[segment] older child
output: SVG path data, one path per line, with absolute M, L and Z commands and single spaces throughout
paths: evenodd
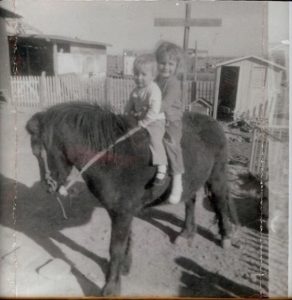
M 126 113 L 134 116 L 138 121 L 138 125 L 145 128 L 148 132 L 150 136 L 150 148 L 152 155 L 152 163 L 157 166 L 157 173 L 154 181 L 154 185 L 161 185 L 164 183 L 167 169 L 167 157 L 163 143 L 163 139 L 165 132 L 165 116 L 163 112 L 161 112 L 161 104 L 162 98 L 160 89 L 154 81 L 157 71 L 155 55 L 145 54 L 144 55 L 138 56 L 134 62 L 134 66 L 133 70 L 134 74 L 134 79 L 136 86 L 130 95 L 130 98 L 125 111 Z
M 182 175 L 184 172 L 184 168 L 181 145 L 182 131 L 182 121 L 183 109 L 181 99 L 182 95 L 180 82 L 176 76 L 178 67 L 182 62 L 182 49 L 173 43 L 168 42 L 164 42 L 156 50 L 156 55 L 158 74 L 156 81 L 162 92 L 162 110 L 165 114 L 166 120 L 166 133 L 164 139 L 166 150 L 170 163 L 170 170 L 173 177 L 173 182 L 169 202 L 173 204 L 180 202 L 183 189 L 182 184 Z

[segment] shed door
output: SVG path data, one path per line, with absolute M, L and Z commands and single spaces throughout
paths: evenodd
M 218 108 L 217 115 L 217 119 L 224 121 L 228 121 L 233 120 L 233 112 L 235 107 L 238 82 L 239 74 L 239 67 L 233 66 L 223 66 L 221 69 L 221 74 L 220 79 Z

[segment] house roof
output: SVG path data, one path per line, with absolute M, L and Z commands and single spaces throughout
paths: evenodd
M 220 63 L 215 65 L 216 68 L 222 66 L 228 65 L 245 60 L 251 60 L 256 61 L 259 63 L 263 64 L 268 65 L 277 69 L 282 70 L 286 70 L 286 68 L 285 67 L 268 60 L 265 59 L 257 56 L 243 56 L 245 57 L 241 57 L 233 59 L 226 61 Z
M 76 38 L 61 36 L 56 35 L 38 34 L 20 34 L 16 36 L 20 38 L 28 38 L 40 40 L 45 40 L 49 42 L 65 42 L 75 44 L 80 44 L 84 45 L 100 47 L 101 46 L 106 47 L 111 46 L 111 44 L 100 42 L 83 40 Z
M 21 18 L 21 16 L 13 12 L 8 10 L 1 7 L 0 8 L 0 17 L 7 18 Z

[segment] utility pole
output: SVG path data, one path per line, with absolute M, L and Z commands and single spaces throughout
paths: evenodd
M 186 0 L 185 5 L 185 18 L 154 18 L 154 26 L 165 27 L 184 27 L 183 45 L 183 49 L 186 55 L 189 45 L 189 41 L 190 27 L 218 27 L 222 25 L 222 19 L 217 18 L 217 19 L 204 18 L 196 19 L 198 18 L 191 19 L 191 2 Z M 185 91 L 183 82 L 186 80 L 187 71 L 186 69 L 183 75 L 182 85 L 183 99 L 185 98 Z M 197 43 L 196 41 L 195 52 L 195 73 L 197 69 Z M 197 73 L 194 77 L 197 78 Z

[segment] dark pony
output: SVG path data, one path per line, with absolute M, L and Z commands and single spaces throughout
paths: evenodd
M 148 146 L 149 138 L 147 132 L 142 129 L 132 136 L 114 147 L 83 173 L 83 178 L 89 189 L 98 199 L 106 209 L 111 219 L 110 262 L 105 285 L 103 289 L 103 295 L 117 295 L 120 291 L 120 275 L 129 272 L 131 260 L 130 242 L 132 220 L 147 206 L 156 204 L 156 199 L 162 199 L 168 192 L 169 181 L 159 190 L 153 192 L 150 184 L 155 172 L 155 168 L 151 166 L 151 153 Z M 131 122 L 123 116 L 116 115 L 108 109 L 93 105 L 81 103 L 55 105 L 44 112 L 36 113 L 27 123 L 26 127 L 31 136 L 32 149 L 39 162 L 42 179 L 49 181 L 46 168 L 50 170 L 49 179 L 56 181 L 58 187 L 65 184 L 73 165 L 80 170 L 95 154 L 105 149 L 132 128 Z M 194 235 L 196 230 L 194 216 L 194 208 L 197 190 L 204 185 L 207 189 L 207 194 L 214 206 L 218 221 L 223 246 L 230 244 L 229 197 L 226 172 L 227 160 L 227 145 L 224 133 L 218 122 L 207 116 L 194 113 L 185 113 L 183 120 L 183 135 L 182 144 L 186 172 L 183 177 L 183 199 L 185 203 L 185 222 L 180 236 L 191 239 Z M 42 153 L 46 154 L 47 162 L 44 162 Z

